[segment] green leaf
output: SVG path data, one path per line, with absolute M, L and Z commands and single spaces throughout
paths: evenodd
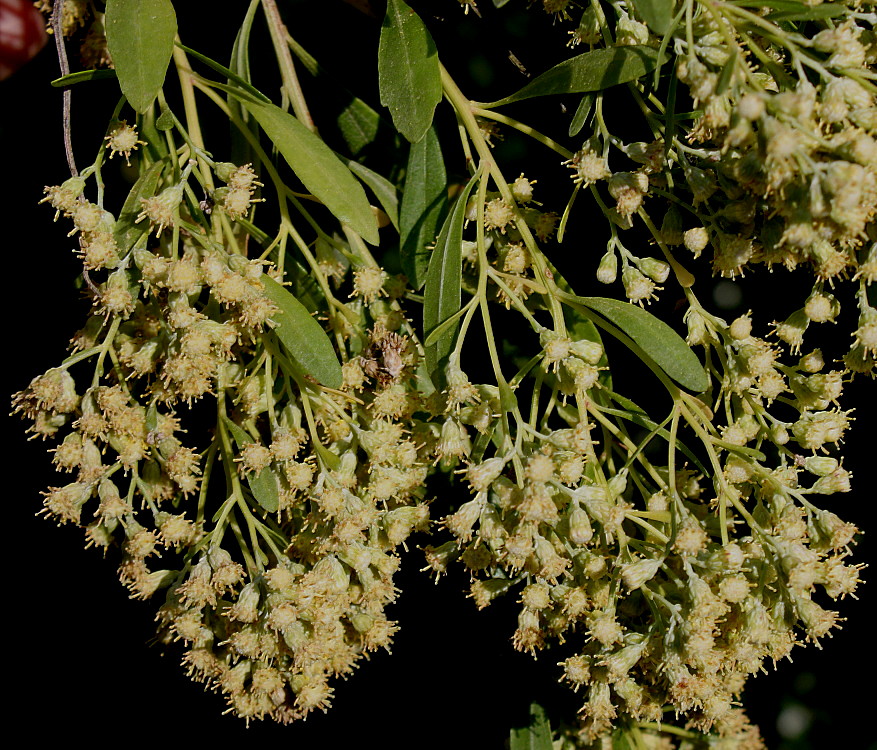
M 704 392 L 711 382 L 700 361 L 685 341 L 668 325 L 643 309 L 630 303 L 607 298 L 595 297 L 576 297 L 577 301 L 582 305 L 600 314 L 614 324 L 637 344 L 668 376 L 687 389 L 695 393 Z
M 816 20 L 843 16 L 848 12 L 848 8 L 842 3 L 827 3 L 822 5 L 812 6 L 800 5 L 798 10 L 792 10 L 780 11 L 769 14 L 766 19 L 775 23 L 784 22 Z
M 342 370 L 332 343 L 324 330 L 303 305 L 291 293 L 269 276 L 263 275 L 261 279 L 264 285 L 266 294 L 280 310 L 272 318 L 277 325 L 274 332 L 292 358 L 302 367 L 305 372 L 327 387 L 339 389 L 342 384 Z
M 353 97 L 338 116 L 336 121 L 343 138 L 354 156 L 375 140 L 380 129 L 381 119 L 379 114 L 359 98 Z
M 338 84 L 310 53 L 290 37 L 289 44 L 292 51 L 301 62 L 304 68 L 319 81 L 332 83 L 332 87 L 325 92 L 328 99 L 342 98 L 343 106 L 336 120 L 338 129 L 354 156 L 376 139 L 382 125 L 389 127 L 378 112 L 343 86 Z
M 435 239 L 439 224 L 444 217 L 447 201 L 447 179 L 440 144 L 434 128 L 430 128 L 423 139 L 410 146 L 400 210 L 400 251 L 402 270 L 409 279 L 413 289 L 419 290 L 425 282 L 430 256 L 428 248 Z
M 135 110 L 140 113 L 145 112 L 151 105 L 164 83 L 166 73 L 172 54 L 177 25 L 174 9 L 170 0 L 107 0 L 104 22 L 108 49 L 112 59 L 122 92 Z
M 425 282 L 423 319 L 426 338 L 436 327 L 459 311 L 461 303 L 462 259 L 462 234 L 467 202 L 473 188 L 481 177 L 483 164 L 469 181 L 455 203 L 444 223 L 431 256 Z M 440 371 L 452 349 L 458 326 L 449 327 L 432 345 L 425 347 L 425 357 L 428 369 L 435 383 L 443 387 L 444 375 Z
M 263 104 L 246 97 L 239 97 L 243 105 L 254 117 L 307 189 L 317 198 L 341 221 L 347 224 L 370 244 L 377 245 L 379 241 L 377 221 L 362 187 L 329 147 L 314 133 L 293 116 L 271 104 Z
M 571 137 L 577 135 L 583 128 L 593 106 L 595 96 L 587 92 L 582 98 L 578 107 L 570 123 L 568 134 Z
M 51 86 L 60 88 L 83 82 L 94 80 L 99 80 L 112 79 L 116 78 L 116 71 L 111 69 L 97 69 L 93 70 L 87 70 L 69 74 L 58 78 L 51 81 Z
M 391 182 L 381 175 L 353 160 L 348 159 L 340 154 L 336 154 L 341 161 L 366 185 L 372 190 L 394 227 L 399 231 L 399 201 L 397 189 Z
M 162 109 L 160 116 L 156 120 L 155 125 L 156 129 L 162 131 L 171 130 L 175 124 L 175 119 L 170 109 Z
M 649 46 L 623 46 L 599 49 L 574 57 L 557 65 L 527 84 L 517 92 L 505 98 L 483 106 L 490 108 L 541 96 L 599 91 L 618 84 L 638 79 L 656 67 L 659 59 L 658 51 Z
M 509 750 L 552 750 L 552 736 L 549 722 L 542 707 L 533 702 L 530 707 L 530 721 L 527 727 L 510 730 Z
M 162 171 L 165 166 L 165 161 L 159 161 L 152 164 L 138 179 L 132 187 L 126 199 L 115 225 L 114 232 L 114 239 L 120 252 L 125 255 L 148 230 L 148 222 L 144 221 L 137 223 L 137 219 L 142 209 L 141 199 L 152 197 L 156 191 Z
M 389 108 L 394 124 L 401 134 L 412 143 L 421 140 L 431 125 L 434 111 L 442 95 L 442 88 L 438 55 L 433 39 L 416 13 L 402 0 L 389 0 L 380 35 L 378 58 L 379 91 L 381 104 Z
M 275 471 L 270 467 L 266 467 L 257 474 L 249 473 L 246 478 L 253 495 L 256 500 L 263 509 L 270 513 L 276 512 L 279 506 L 279 479 Z M 224 423 L 240 450 L 245 445 L 256 442 L 247 432 L 225 415 Z
M 634 6 L 648 26 L 655 32 L 660 35 L 664 35 L 669 30 L 670 24 L 673 18 L 673 0 L 634 0 Z

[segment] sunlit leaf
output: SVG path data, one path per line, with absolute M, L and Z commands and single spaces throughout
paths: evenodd
M 424 291 L 424 333 L 427 337 L 436 327 L 459 311 L 461 304 L 462 256 L 462 242 L 463 226 L 468 198 L 481 176 L 481 167 L 467 184 L 455 203 L 444 223 L 429 262 Z M 452 349 L 458 326 L 454 325 L 444 331 L 433 344 L 425 348 L 425 357 L 430 374 L 439 386 L 443 381 L 442 365 Z
M 415 290 L 419 290 L 425 282 L 430 256 L 429 246 L 434 242 L 439 225 L 444 215 L 447 201 L 446 172 L 439 142 L 434 128 L 430 128 L 423 139 L 412 144 L 410 148 L 400 209 L 400 252 L 402 269 Z
M 319 323 L 313 318 L 304 305 L 282 286 L 267 275 L 261 277 L 266 294 L 279 309 L 278 313 L 272 316 L 272 320 L 277 324 L 273 331 L 293 360 L 302 367 L 303 371 L 320 383 L 331 388 L 340 388 L 342 384 L 342 371 L 337 355 L 328 336 Z
M 379 91 L 381 104 L 388 107 L 397 130 L 412 143 L 421 140 L 431 125 L 434 111 L 441 98 L 442 90 L 438 54 L 431 36 L 417 14 L 402 0 L 389 0 L 381 31 L 378 56 Z
M 316 197 L 341 221 L 347 224 L 368 242 L 375 245 L 379 242 L 377 221 L 362 187 L 349 170 L 323 141 L 292 115 L 271 104 L 263 104 L 249 97 L 241 97 L 242 104 L 254 117 L 307 189 Z
M 148 109 L 161 89 L 172 54 L 177 25 L 174 9 L 170 0 L 107 0 L 104 22 L 108 50 L 111 56 L 122 92 L 135 110 L 142 113 Z
M 622 46 L 599 49 L 576 56 L 557 65 L 527 84 L 514 94 L 485 106 L 491 108 L 523 100 L 547 95 L 581 93 L 599 91 L 618 84 L 638 79 L 656 67 L 659 59 L 659 51 L 647 46 Z
M 700 361 L 682 337 L 668 325 L 647 311 L 635 305 L 608 298 L 594 297 L 577 297 L 576 300 L 585 307 L 600 314 L 616 326 L 631 339 L 671 378 L 687 389 L 698 394 L 709 387 L 709 378 Z

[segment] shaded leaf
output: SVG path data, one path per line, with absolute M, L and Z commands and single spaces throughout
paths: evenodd
M 279 506 L 279 479 L 275 471 L 270 467 L 266 467 L 257 474 L 251 472 L 245 476 L 253 496 L 262 508 L 270 513 L 276 512 Z M 226 416 L 223 421 L 239 449 L 248 444 L 258 442 L 239 426 Z
M 491 108 L 522 100 L 549 95 L 599 91 L 618 84 L 638 79 L 656 67 L 659 59 L 658 51 L 648 46 L 621 46 L 594 50 L 572 58 L 557 65 L 527 84 L 517 92 L 505 98 L 483 106 Z
M 578 107 L 570 123 L 568 134 L 571 137 L 577 135 L 583 128 L 593 106 L 594 100 L 594 94 L 586 93 L 582 98 Z
M 280 311 L 271 318 L 278 325 L 272 330 L 295 362 L 299 364 L 305 372 L 322 384 L 331 388 L 340 388 L 342 384 L 342 370 L 332 343 L 321 325 L 313 318 L 304 305 L 282 286 L 267 275 L 263 275 L 261 279 L 264 285 L 266 294 Z
M 104 22 L 108 50 L 111 56 L 122 92 L 135 110 L 141 114 L 149 108 L 164 83 L 166 72 L 172 55 L 174 40 L 177 30 L 176 17 L 171 0 L 107 0 Z
M 402 0 L 389 0 L 380 35 L 378 58 L 379 91 L 381 104 L 388 107 L 397 130 L 412 143 L 420 140 L 431 125 L 434 111 L 442 95 L 442 88 L 437 50 L 430 34 L 416 13 Z
M 308 72 L 318 79 L 330 80 L 333 86 L 327 93 L 327 98 L 334 98 L 333 95 L 342 97 L 344 105 L 337 117 L 336 123 L 341 134 L 354 156 L 375 140 L 382 126 L 390 127 L 378 112 L 343 86 L 334 81 L 332 76 L 322 67 L 316 59 L 294 40 L 289 38 L 290 48 Z
M 362 187 L 349 170 L 323 141 L 292 115 L 271 104 L 263 104 L 247 97 L 239 97 L 243 105 L 254 117 L 307 189 L 317 198 L 341 221 L 347 224 L 368 242 L 376 246 L 379 240 L 377 221 Z
M 397 188 L 387 179 L 356 161 L 348 159 L 340 154 L 336 154 L 343 163 L 366 185 L 372 190 L 394 227 L 399 231 L 399 201 Z
M 687 389 L 695 393 L 702 392 L 709 387 L 710 381 L 700 361 L 682 337 L 668 325 L 650 313 L 630 303 L 607 298 L 595 297 L 576 297 L 579 303 L 603 316 L 615 325 L 635 342 L 668 376 Z
M 840 3 L 825 3 L 827 4 L 813 6 L 799 5 L 798 9 L 781 10 L 770 14 L 765 18 L 775 23 L 794 21 L 801 21 L 814 20 L 844 16 L 848 11 L 844 4 Z
M 117 77 L 115 70 L 109 69 L 98 69 L 94 70 L 87 70 L 69 74 L 58 78 L 51 81 L 51 86 L 60 88 L 87 81 L 113 79 Z
M 509 750 L 552 750 L 552 738 L 550 725 L 543 709 L 539 704 L 532 703 L 530 707 L 530 719 L 528 727 L 512 729 L 510 733 L 509 744 Z
M 377 136 L 381 123 L 381 119 L 378 113 L 359 98 L 354 97 L 341 112 L 337 118 L 337 125 L 352 154 L 356 155 L 364 148 L 374 141 Z
M 651 29 L 658 34 L 662 35 L 666 34 L 669 29 L 673 16 L 673 0 L 634 0 L 634 6 L 642 18 Z
M 138 179 L 132 187 L 124 203 L 114 228 L 114 238 L 119 250 L 124 256 L 148 230 L 148 221 L 137 222 L 137 218 L 142 209 L 141 199 L 152 197 L 156 191 L 162 171 L 165 165 L 165 161 L 159 161 L 152 164 Z
M 408 160 L 399 216 L 400 238 L 400 252 L 402 269 L 415 290 L 419 290 L 425 282 L 429 262 L 430 252 L 427 247 L 434 241 L 447 204 L 447 179 L 440 144 L 434 128 L 430 128 L 423 139 L 411 145 Z
M 462 234 L 467 202 L 472 190 L 481 177 L 483 167 L 479 167 L 457 199 L 444 223 L 429 262 L 424 291 L 424 333 L 426 337 L 439 325 L 459 311 L 461 304 L 462 256 Z M 425 348 L 426 363 L 431 376 L 439 387 L 443 387 L 443 362 L 451 352 L 458 326 L 454 325 L 444 331 L 432 345 Z

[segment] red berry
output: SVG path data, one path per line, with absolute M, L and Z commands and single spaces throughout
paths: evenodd
M 45 44 L 47 39 L 43 17 L 33 6 L 30 0 L 0 0 L 0 80 L 7 78 L 37 54 Z

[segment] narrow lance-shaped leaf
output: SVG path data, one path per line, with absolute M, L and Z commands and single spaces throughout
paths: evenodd
M 572 137 L 578 134 L 584 126 L 593 107 L 594 101 L 594 94 L 586 93 L 582 98 L 572 119 L 568 131 L 568 135 Z
M 444 216 L 447 200 L 447 180 L 441 148 L 434 128 L 430 128 L 423 139 L 412 144 L 410 148 L 400 209 L 400 252 L 402 269 L 415 290 L 419 290 L 425 282 L 431 252 L 427 248 L 435 239 L 439 224 Z
M 342 384 L 342 370 L 335 351 L 328 336 L 319 323 L 313 318 L 305 307 L 286 289 L 267 275 L 261 277 L 266 294 L 280 311 L 271 318 L 278 325 L 272 330 L 293 359 L 308 374 L 324 385 L 333 388 L 340 388 Z
M 161 89 L 172 54 L 177 25 L 174 9 L 170 0 L 107 0 L 104 23 L 108 50 L 111 56 L 122 92 L 135 110 L 142 113 L 148 109 Z
M 399 217 L 398 213 L 399 203 L 398 191 L 394 185 L 386 178 L 356 161 L 348 159 L 342 155 L 338 154 L 339 159 L 374 193 L 391 223 L 399 231 Z
M 478 168 L 458 198 L 445 221 L 430 259 L 424 290 L 424 335 L 429 336 L 433 329 L 457 312 L 461 305 L 462 257 L 462 235 L 467 203 L 472 190 L 481 177 L 482 167 Z M 458 326 L 454 325 L 446 330 L 433 344 L 425 348 L 425 357 L 431 377 L 441 387 L 443 379 L 440 369 L 452 349 Z
M 673 18 L 673 0 L 634 0 L 634 6 L 642 18 L 651 29 L 658 34 L 662 35 L 666 33 L 669 29 L 670 24 Z
M 117 78 L 115 70 L 109 69 L 98 69 L 94 70 L 86 70 L 73 73 L 58 78 L 51 81 L 50 86 L 61 88 L 83 82 L 94 80 L 100 80 L 113 79 Z
M 577 301 L 582 305 L 604 316 L 628 336 L 670 377 L 685 388 L 697 394 L 709 388 L 709 378 L 700 361 L 685 341 L 668 325 L 650 313 L 632 304 L 607 298 L 595 297 L 576 297 Z
M 270 513 L 275 513 L 279 506 L 279 494 L 278 477 L 272 468 L 265 466 L 260 472 L 247 474 L 247 481 L 255 499 L 263 509 Z M 249 443 L 257 442 L 248 433 L 226 416 L 223 422 L 240 450 Z
M 362 187 L 349 170 L 320 138 L 290 114 L 271 104 L 264 104 L 245 96 L 240 96 L 241 103 L 254 117 L 307 189 L 317 198 L 341 221 L 347 224 L 368 242 L 377 245 L 379 240 L 377 221 Z
M 380 102 L 389 108 L 395 126 L 403 136 L 412 142 L 417 142 L 423 137 L 432 122 L 434 110 L 442 96 L 442 88 L 438 55 L 433 39 L 417 14 L 402 0 L 388 0 L 386 13 L 382 26 L 379 45 L 378 60 Z
M 659 59 L 659 52 L 651 47 L 635 45 L 600 49 L 574 57 L 559 64 L 536 78 L 514 94 L 485 106 L 490 108 L 518 101 L 547 95 L 581 93 L 599 91 L 618 84 L 638 79 L 656 67 Z

